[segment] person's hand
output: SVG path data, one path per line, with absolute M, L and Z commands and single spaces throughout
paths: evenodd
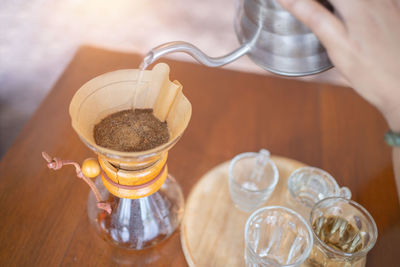
M 381 111 L 387 120 L 391 129 L 396 132 L 400 132 L 400 0 L 329 0 L 340 18 L 331 13 L 315 0 L 278 0 L 281 5 L 306 25 L 316 34 L 327 50 L 333 64 L 357 92 Z

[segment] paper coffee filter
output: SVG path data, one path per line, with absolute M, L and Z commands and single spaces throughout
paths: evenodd
M 152 155 L 163 152 L 172 147 L 183 133 L 189 122 L 191 115 L 191 105 L 187 98 L 182 94 L 182 86 L 178 81 L 171 82 L 169 79 L 169 68 L 167 64 L 163 63 L 159 63 L 151 70 L 144 70 L 140 84 L 137 87 L 140 70 L 135 69 L 121 70 L 111 72 L 98 76 L 84 84 L 75 94 L 71 101 L 69 110 L 72 122 L 72 126 L 86 145 L 96 152 L 112 158 L 123 158 L 127 159 Z M 165 144 L 150 150 L 138 152 L 122 152 L 105 148 L 97 145 L 94 140 L 93 131 L 95 125 L 108 115 L 122 110 L 131 109 L 133 105 L 136 108 L 152 108 L 156 117 L 162 121 L 167 121 L 170 137 L 169 141 Z

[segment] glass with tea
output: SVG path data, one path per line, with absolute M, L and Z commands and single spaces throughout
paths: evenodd
M 310 217 L 310 222 L 312 226 L 314 238 L 314 245 L 313 250 L 310 256 L 307 260 L 307 266 L 347 267 L 354 266 L 361 267 L 365 266 L 366 258 L 367 253 L 374 247 L 378 234 L 376 225 L 374 220 L 367 210 L 357 203 L 348 199 L 337 197 L 323 199 L 315 205 L 312 209 Z

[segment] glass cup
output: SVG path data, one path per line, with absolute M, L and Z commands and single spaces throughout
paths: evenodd
M 300 203 L 311 209 L 315 203 L 323 199 L 328 197 L 339 196 L 349 199 L 351 198 L 351 191 L 346 187 L 340 188 L 336 181 L 330 174 L 323 170 L 318 168 L 312 167 L 303 167 L 296 170 L 292 173 L 288 179 L 288 189 L 290 193 L 290 197 L 294 198 L 296 202 Z
M 279 174 L 278 169 L 275 164 L 270 158 L 268 150 L 262 149 L 259 153 L 251 152 L 239 154 L 230 162 L 228 177 L 229 175 L 229 186 L 231 198 L 237 208 L 245 212 L 249 212 L 259 207 L 266 202 L 274 190 L 279 180 Z
M 313 243 L 312 230 L 306 221 L 297 213 L 285 207 L 271 206 L 259 209 L 250 215 L 246 223 L 245 228 L 245 261 L 247 267 L 251 267 L 272 266 L 276 267 L 283 266 L 298 266 L 306 260 L 312 249 Z
M 309 259 L 307 259 L 308 266 L 346 267 L 355 266 L 360 267 L 365 265 L 365 258 L 367 254 L 374 246 L 378 235 L 377 228 L 374 220 L 367 210 L 357 203 L 348 199 L 336 197 L 327 198 L 317 203 L 312 209 L 310 216 L 310 222 L 313 228 L 314 240 L 314 247 Z

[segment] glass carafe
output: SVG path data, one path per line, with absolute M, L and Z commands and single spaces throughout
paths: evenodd
M 137 199 L 121 198 L 112 195 L 104 186 L 100 177 L 95 182 L 104 200 L 105 198 L 111 205 L 112 213 L 108 214 L 107 212 L 96 207 L 96 199 L 93 193 L 90 193 L 87 206 L 88 210 L 88 215 L 91 223 L 103 239 L 117 246 L 130 249 L 142 249 L 156 244 L 160 241 L 169 237 L 179 225 L 183 214 L 184 206 L 184 201 L 182 192 L 179 185 L 171 175 L 168 175 L 164 183 L 158 191 L 149 196 Z
M 82 169 L 82 173 L 90 173 L 89 168 L 100 170 L 92 176 L 88 176 L 96 179 L 88 200 L 88 213 L 91 223 L 103 239 L 119 247 L 131 249 L 141 249 L 154 245 L 170 236 L 178 227 L 183 214 L 184 206 L 183 194 L 179 185 L 169 173 L 167 163 L 168 151 L 179 139 L 189 122 L 191 115 L 191 104 L 183 94 L 181 85 L 176 81 L 172 82 L 168 80 L 169 68 L 167 64 L 158 64 L 151 70 L 120 70 L 101 75 L 88 82 L 79 89 L 72 99 L 70 106 L 70 113 L 73 127 L 83 142 L 98 155 L 97 161 L 92 158 L 90 166 L 84 162 Z M 161 120 L 167 122 L 170 135 L 168 142 L 150 150 L 138 152 L 124 152 L 107 149 L 96 144 L 93 135 L 94 125 L 106 116 L 115 112 L 132 108 L 152 108 L 155 116 Z

